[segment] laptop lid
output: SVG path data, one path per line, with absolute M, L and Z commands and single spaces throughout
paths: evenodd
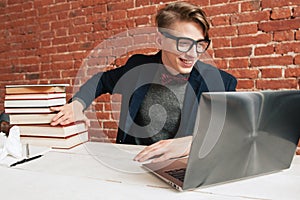
M 188 163 L 184 180 L 183 189 L 196 188 L 202 186 L 231 181 L 269 173 L 289 168 L 300 136 L 300 92 L 295 90 L 291 91 L 273 91 L 251 92 L 223 92 L 203 93 L 201 97 L 195 128 L 195 133 L 189 157 Z

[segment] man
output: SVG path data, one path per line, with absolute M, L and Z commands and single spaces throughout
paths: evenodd
M 22 156 L 22 145 L 20 139 L 20 130 L 18 126 L 14 125 L 10 125 L 10 119 L 9 115 L 3 112 L 2 112 L 0 116 L 0 161 L 6 157 L 6 156 L 10 155 L 16 158 L 21 158 Z
M 208 34 L 209 24 L 204 13 L 199 7 L 183 2 L 177 2 L 168 5 L 158 12 L 156 19 L 158 30 L 156 41 L 161 50 L 156 55 L 135 55 L 130 58 L 125 65 L 116 69 L 95 75 L 84 84 L 74 96 L 69 104 L 51 109 L 60 112 L 53 118 L 52 125 L 60 124 L 64 125 L 78 120 L 87 119 L 83 112 L 95 98 L 105 93 L 117 93 L 122 94 L 122 104 L 117 139 L 117 143 L 150 145 L 136 156 L 134 160 L 143 161 L 155 157 L 154 162 L 187 155 L 190 148 L 198 102 L 203 91 L 234 91 L 237 81 L 233 76 L 212 66 L 197 60 L 206 51 L 210 43 Z
M 11 126 L 10 123 L 10 119 L 9 115 L 3 112 L 2 112 L 0 116 L 0 132 L 4 133 L 6 137 L 8 137 Z

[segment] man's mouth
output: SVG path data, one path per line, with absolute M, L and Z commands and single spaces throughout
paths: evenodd
M 189 60 L 181 58 L 179 58 L 181 62 L 182 62 L 184 66 L 182 67 L 192 67 L 193 63 L 193 60 Z

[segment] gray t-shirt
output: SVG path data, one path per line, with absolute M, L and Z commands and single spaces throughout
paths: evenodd
M 175 137 L 179 127 L 181 119 L 181 115 L 185 92 L 187 84 L 187 81 L 182 81 L 178 82 L 172 82 L 165 85 L 159 84 L 151 84 L 145 97 L 139 109 L 134 122 L 138 125 L 144 127 L 144 133 L 139 133 L 141 137 L 135 138 L 136 144 L 145 145 L 149 145 L 161 140 Z M 159 74 L 155 77 L 156 81 L 160 81 L 161 73 L 168 73 L 166 69 L 161 69 L 164 71 L 157 73 Z

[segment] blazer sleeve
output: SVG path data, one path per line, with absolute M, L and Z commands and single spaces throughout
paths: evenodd
M 98 97 L 103 94 L 107 93 L 111 94 L 121 92 L 119 91 L 114 91 L 114 88 L 117 83 L 122 76 L 129 70 L 134 67 L 134 61 L 135 59 L 133 55 L 127 62 L 125 65 L 115 69 L 105 72 L 100 72 L 98 73 L 93 76 L 80 87 L 79 90 L 69 101 L 70 102 L 77 100 L 83 104 L 85 110 L 97 97 Z

